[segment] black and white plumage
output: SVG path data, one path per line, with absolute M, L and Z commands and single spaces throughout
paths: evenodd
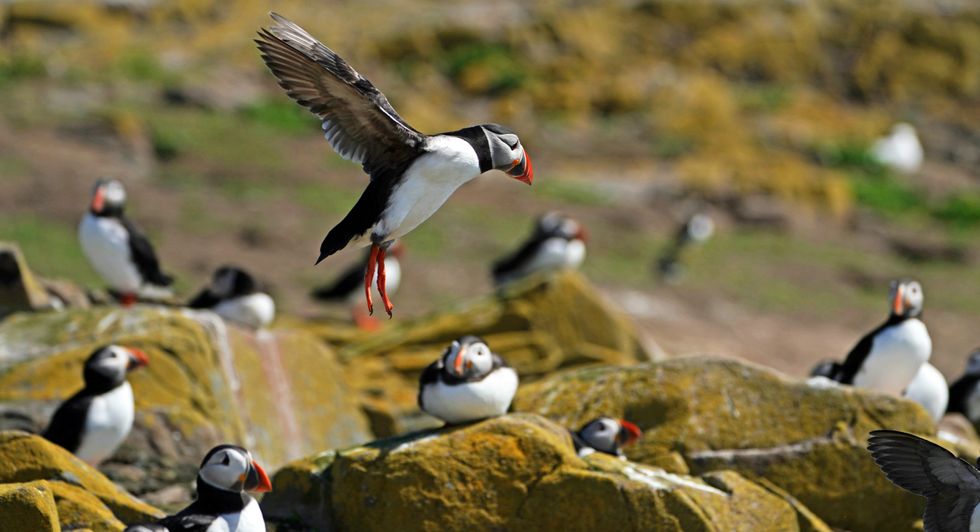
M 900 397 L 921 368 L 930 358 L 932 346 L 931 339 L 924 323 L 919 320 L 923 304 L 923 292 L 919 283 L 912 280 L 898 280 L 891 283 L 889 299 L 891 304 L 891 313 L 884 323 L 864 336 L 850 352 L 832 379 L 841 383 L 875 390 Z
M 210 309 L 226 320 L 256 329 L 268 326 L 275 319 L 275 302 L 256 279 L 246 271 L 234 266 L 223 266 L 214 272 L 211 282 L 188 303 L 189 308 Z
M 980 512 L 976 509 L 980 501 L 980 471 L 969 463 L 957 457 L 942 447 L 912 434 L 893 430 L 877 430 L 870 433 L 868 448 L 876 463 L 891 482 L 901 488 L 926 498 L 927 502 L 923 519 L 925 532 L 980 532 Z
M 143 232 L 124 215 L 126 193 L 121 181 L 110 179 L 96 181 L 89 210 L 80 223 L 78 233 L 81 246 L 91 265 L 124 304 L 131 304 L 141 297 L 159 298 L 170 296 L 169 287 L 174 279 L 162 271 L 154 249 Z
M 530 185 L 534 176 L 531 162 L 514 131 L 495 124 L 476 125 L 446 134 L 424 135 L 403 120 L 380 91 L 339 56 L 293 22 L 273 13 L 274 25 L 260 31 L 256 41 L 266 64 L 290 97 L 321 119 L 325 137 L 339 155 L 361 165 L 371 180 L 351 211 L 329 232 L 321 244 L 317 263 L 352 243 L 372 246 L 364 279 L 368 311 L 373 311 L 370 284 L 377 268 L 377 284 L 388 315 L 392 307 L 384 290 L 384 260 L 387 246 L 394 240 L 404 236 L 431 216 L 459 186 L 492 169 L 501 170 Z
M 976 426 L 980 426 L 980 348 L 976 348 L 970 355 L 964 374 L 950 386 L 949 395 L 948 412 L 958 413 L 962 414 Z
M 418 402 L 421 410 L 450 424 L 457 424 L 506 414 L 518 386 L 518 376 L 515 370 L 508 366 L 503 359 L 491 351 L 485 341 L 475 336 L 464 336 L 453 342 L 439 359 L 428 366 L 421 375 Z
M 495 283 L 499 285 L 521 278 L 536 272 L 579 267 L 586 257 L 586 231 L 580 223 L 573 219 L 555 212 L 550 212 L 538 218 L 533 231 L 529 238 L 513 253 L 497 261 L 492 268 L 492 275 Z
M 272 486 L 268 476 L 261 466 L 254 461 L 249 451 L 241 447 L 226 444 L 217 446 L 208 452 L 201 464 L 197 478 L 197 498 L 192 504 L 174 515 L 163 518 L 154 524 L 134 525 L 127 528 L 125 532 L 156 532 L 162 530 L 173 532 L 264 532 L 266 528 L 259 504 L 248 492 L 258 493 L 271 491 Z
M 570 431 L 575 450 L 581 457 L 596 451 L 615 456 L 622 456 L 622 447 L 633 443 L 642 436 L 642 431 L 634 424 L 626 420 L 603 416 L 594 419 L 585 424 L 577 431 Z
M 126 379 L 128 372 L 148 364 L 148 358 L 144 353 L 136 349 L 110 345 L 96 349 L 85 362 L 83 371 L 84 387 L 58 407 L 43 435 L 48 440 L 64 448 L 90 464 L 96 465 L 112 455 L 129 434 L 134 420 L 134 401 L 132 388 Z
M 311 297 L 318 301 L 327 302 L 344 302 L 350 305 L 353 318 L 356 324 L 365 328 L 372 328 L 375 324 L 361 310 L 360 301 L 364 272 L 367 267 L 370 256 L 370 250 L 364 256 L 363 260 L 354 264 L 343 273 L 331 284 L 320 287 L 311 292 Z M 400 260 L 404 252 L 404 245 L 399 241 L 395 241 L 388 250 L 384 259 L 386 275 L 385 280 L 385 289 L 388 294 L 394 294 L 399 288 L 401 277 L 401 265 Z M 372 279 L 370 283 L 375 284 L 376 279 Z
M 672 282 L 678 281 L 683 274 L 683 267 L 682 262 L 687 250 L 696 245 L 702 244 L 711 238 L 714 233 L 714 222 L 710 215 L 705 212 L 695 212 L 686 219 L 678 228 L 673 239 L 663 252 L 657 263 L 657 268 L 661 276 L 665 281 Z

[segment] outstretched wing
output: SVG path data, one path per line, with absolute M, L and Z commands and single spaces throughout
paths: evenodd
M 299 26 L 275 13 L 271 13 L 274 23 L 271 28 L 261 30 L 256 41 L 266 64 L 292 99 L 312 112 L 322 120 L 325 137 L 338 154 L 347 159 L 363 164 L 364 170 L 374 179 L 386 174 L 385 167 L 399 166 L 416 157 L 426 137 L 406 123 L 389 103 L 387 99 L 370 81 L 363 77 L 343 59 Z
M 172 277 L 162 272 L 158 259 L 152 245 L 147 238 L 137 226 L 125 216 L 120 216 L 119 220 L 126 230 L 129 236 L 129 246 L 132 259 L 144 281 L 150 284 L 163 287 L 170 286 L 173 281 Z

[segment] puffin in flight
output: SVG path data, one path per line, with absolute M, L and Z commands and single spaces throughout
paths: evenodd
M 295 23 L 272 12 L 273 26 L 260 31 L 257 43 L 264 61 L 288 95 L 321 119 L 325 138 L 339 155 L 361 165 L 371 180 L 352 209 L 326 236 L 321 244 L 317 263 L 349 245 L 371 246 L 364 278 L 364 292 L 369 313 L 374 313 L 370 287 L 377 269 L 377 287 L 387 313 L 391 317 L 392 305 L 385 290 L 386 273 L 384 260 L 388 246 L 395 240 L 404 236 L 435 213 L 458 187 L 488 171 L 496 169 L 530 185 L 533 178 L 532 164 L 516 133 L 500 125 L 482 124 L 443 134 L 427 135 L 419 132 L 402 119 L 379 90 L 344 60 Z
M 980 425 L 980 348 L 976 348 L 970 355 L 964 374 L 951 385 L 949 391 L 949 398 L 948 411 L 964 415 L 975 427 Z
M 529 238 L 514 253 L 499 260 L 492 266 L 492 275 L 496 285 L 501 285 L 539 271 L 550 271 L 565 268 L 578 268 L 584 260 L 586 253 L 586 232 L 583 226 L 575 220 L 556 212 L 550 212 L 539 217 Z
M 123 532 L 262 532 L 266 530 L 264 519 L 259 504 L 248 492 L 260 493 L 271 491 L 272 486 L 268 476 L 261 466 L 254 461 L 249 451 L 241 447 L 225 444 L 211 449 L 202 461 L 196 481 L 197 487 L 197 499 L 187 507 L 174 515 L 165 517 L 153 524 L 131 525 Z
M 641 437 L 642 433 L 638 426 L 624 419 L 617 419 L 605 416 L 601 416 L 590 421 L 584 425 L 577 431 L 570 431 L 574 447 L 580 457 L 596 452 L 622 457 L 621 447 L 632 444 Z
M 91 265 L 109 286 L 114 295 L 126 306 L 133 304 L 142 296 L 154 298 L 168 297 L 173 278 L 162 271 L 154 249 L 142 231 L 129 220 L 123 212 L 126 200 L 126 192 L 121 182 L 114 179 L 96 181 L 89 210 L 80 223 L 78 233 L 81 246 Z
M 844 361 L 833 373 L 832 379 L 841 383 L 875 390 L 900 397 L 919 371 L 921 366 L 929 360 L 932 347 L 931 338 L 924 323 L 919 320 L 923 305 L 923 292 L 920 284 L 913 280 L 898 280 L 891 283 L 889 299 L 891 304 L 891 313 L 884 323 L 864 336 L 849 353 Z
M 428 366 L 421 375 L 418 403 L 421 410 L 450 424 L 458 424 L 502 415 L 507 412 L 518 386 L 518 376 L 515 370 L 507 365 L 502 358 L 492 352 L 484 340 L 475 336 L 464 336 L 454 341 L 439 359 Z
M 259 329 L 267 326 L 275 319 L 275 303 L 271 296 L 264 292 L 259 282 L 245 270 L 234 266 L 223 266 L 214 272 L 211 282 L 186 305 L 191 308 L 202 309 L 210 309 L 226 320 L 255 329 Z
M 875 430 L 870 433 L 868 448 L 875 462 L 891 482 L 903 489 L 926 498 L 926 506 L 923 518 L 925 532 L 980 531 L 980 471 L 973 465 L 957 457 L 944 448 L 920 437 L 904 432 L 892 430 Z
M 148 357 L 140 350 L 112 345 L 97 348 L 86 360 L 83 371 L 84 387 L 58 407 L 44 433 L 43 437 L 71 452 L 87 463 L 97 465 L 112 455 L 128 435 L 133 425 L 135 408 L 132 388 L 125 378 L 129 372 L 148 364 Z
M 360 303 L 360 289 L 362 278 L 370 256 L 369 251 L 364 254 L 363 260 L 354 264 L 342 274 L 331 284 L 319 287 L 311 292 L 311 297 L 317 301 L 328 302 L 346 302 L 350 305 L 353 321 L 360 328 L 370 330 L 377 328 L 378 324 L 362 310 Z M 395 241 L 388 249 L 384 259 L 385 279 L 385 289 L 387 294 L 394 294 L 399 287 L 401 275 L 400 259 L 404 253 L 404 244 L 400 241 Z M 374 283 L 377 279 L 372 279 L 370 283 Z

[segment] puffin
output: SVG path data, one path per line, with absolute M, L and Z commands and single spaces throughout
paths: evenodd
M 275 319 L 275 303 L 271 296 L 265 292 L 258 281 L 245 270 L 235 266 L 222 266 L 214 272 L 210 284 L 189 301 L 187 307 L 197 309 L 210 309 L 224 319 L 254 329 L 260 329 L 269 325 Z
M 622 457 L 621 447 L 632 444 L 641 437 L 642 433 L 638 426 L 624 419 L 617 419 L 606 416 L 602 416 L 589 421 L 577 431 L 569 431 L 577 454 L 581 457 L 596 452 Z
M 517 134 L 504 126 L 493 124 L 476 125 L 450 132 L 432 135 L 423 134 L 403 120 L 381 92 L 343 59 L 299 26 L 275 13 L 270 13 L 274 23 L 270 28 L 261 30 L 256 41 L 263 60 L 287 95 L 321 119 L 325 138 L 340 156 L 361 165 L 370 178 L 365 190 L 347 215 L 331 229 L 321 243 L 317 264 L 350 244 L 371 247 L 364 277 L 364 293 L 369 314 L 374 313 L 370 285 L 374 278 L 386 312 L 391 316 L 393 306 L 385 290 L 386 279 L 385 258 L 387 250 L 393 241 L 406 235 L 436 212 L 457 188 L 491 170 L 499 170 L 530 186 L 533 179 L 532 163 Z
M 833 360 L 825 360 L 816 364 L 811 370 L 809 375 L 811 378 L 816 377 L 822 377 L 833 380 L 840 369 L 842 365 L 838 362 Z
M 169 297 L 173 277 L 163 272 L 153 246 L 140 229 L 124 215 L 126 192 L 122 183 L 115 179 L 100 179 L 95 184 L 89 210 L 83 217 L 78 229 L 78 237 L 83 251 L 91 265 L 109 286 L 110 290 L 123 305 L 128 306 L 136 302 L 140 297 L 161 298 Z
M 928 362 L 923 364 L 903 393 L 904 398 L 920 404 L 930 415 L 934 421 L 939 421 L 947 411 L 949 396 L 949 385 L 941 372 L 934 366 Z
M 148 364 L 148 357 L 141 350 L 108 344 L 93 351 L 84 364 L 83 373 L 84 387 L 60 405 L 42 435 L 48 440 L 64 448 L 91 465 L 97 465 L 112 455 L 129 434 L 134 420 L 134 401 L 132 388 L 126 379 L 128 373 Z
M 705 212 L 695 212 L 686 219 L 677 230 L 673 239 L 657 262 L 657 269 L 663 279 L 668 282 L 677 282 L 683 274 L 682 260 L 685 252 L 693 246 L 701 244 L 709 240 L 714 233 L 715 228 L 713 219 Z
M 509 407 L 518 387 L 518 374 L 503 359 L 492 351 L 484 340 L 475 336 L 464 336 L 452 342 L 440 358 L 425 368 L 420 377 L 418 403 L 421 410 L 451 425 L 469 422 L 505 414 Z
M 881 164 L 895 171 L 906 174 L 914 174 L 920 169 L 924 158 L 923 148 L 916 133 L 916 129 L 910 124 L 903 122 L 896 123 L 889 134 L 876 140 L 871 149 L 871 156 Z
M 980 531 L 980 471 L 973 465 L 959 458 L 941 446 L 909 433 L 893 430 L 875 430 L 870 433 L 868 448 L 875 462 L 889 480 L 897 486 L 912 493 L 926 498 L 926 506 L 923 518 L 925 532 L 969 531 L 974 532 Z
M 370 257 L 370 252 L 366 252 L 362 261 L 354 264 L 341 275 L 331 284 L 322 286 L 313 290 L 310 295 L 315 300 L 325 302 L 345 302 L 350 305 L 353 321 L 359 328 L 370 330 L 377 328 L 377 323 L 366 313 L 362 309 L 359 303 L 360 293 L 359 289 L 362 277 Z M 396 292 L 400 284 L 401 270 L 400 260 L 404 253 L 404 244 L 400 241 L 395 241 L 390 247 L 384 258 L 384 267 L 386 271 L 385 285 L 386 293 L 391 294 Z
M 496 261 L 492 267 L 492 274 L 495 284 L 499 286 L 539 271 L 552 271 L 566 268 L 573 269 L 578 268 L 585 259 L 587 234 L 585 229 L 578 221 L 556 212 L 549 212 L 539 217 L 536 221 L 532 233 L 515 252 Z
M 889 298 L 891 305 L 890 315 L 883 324 L 865 335 L 852 349 L 836 373 L 834 380 L 841 383 L 875 390 L 900 397 L 918 372 L 921 366 L 930 359 L 932 342 L 925 324 L 919 319 L 923 305 L 923 292 L 920 284 L 915 280 L 902 279 L 891 282 Z
M 948 412 L 962 414 L 976 426 L 980 426 L 980 346 L 970 354 L 964 374 L 960 377 L 950 386 L 949 395 Z
M 272 487 L 269 477 L 264 470 L 252 457 L 249 451 L 239 446 L 224 444 L 215 447 L 209 451 L 203 460 L 196 479 L 197 499 L 187 507 L 174 515 L 168 516 L 152 524 L 131 525 L 124 532 L 262 532 L 266 530 L 264 519 L 259 504 L 248 492 L 259 493 L 271 491 Z

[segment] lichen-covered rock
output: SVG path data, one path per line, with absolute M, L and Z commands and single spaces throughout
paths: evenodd
M 16 431 L 0 432 L 0 483 L 19 483 L 41 487 L 51 492 L 57 508 L 56 515 L 63 528 L 91 528 L 95 530 L 120 530 L 123 524 L 151 520 L 162 516 L 158 510 L 142 502 L 121 489 L 103 475 L 60 447 L 38 436 Z
M 321 530 L 548 530 L 577 529 L 637 531 L 682 530 L 799 530 L 797 511 L 780 497 L 732 472 L 714 472 L 701 478 L 668 473 L 663 470 L 596 453 L 580 459 L 574 451 L 567 430 L 537 415 L 514 414 L 469 425 L 422 432 L 339 451 L 332 451 L 288 464 L 272 480 L 276 488 L 261 503 L 267 520 Z
M 6 410 L 17 409 L 35 415 L 42 427 L 59 401 L 82 387 L 81 366 L 86 356 L 99 344 L 113 342 L 143 349 L 150 358 L 149 366 L 130 375 L 136 403 L 136 419 L 133 431 L 113 460 L 127 468 L 108 463 L 104 469 L 137 493 L 161 489 L 171 484 L 194 479 L 200 458 L 216 443 L 231 442 L 247 446 L 269 469 L 324 447 L 343 446 L 370 439 L 365 419 L 347 387 L 343 371 L 332 352 L 315 337 L 303 331 L 279 329 L 257 333 L 227 325 L 211 313 L 141 305 L 132 308 L 106 307 L 53 313 L 12 315 L 0 324 L 0 399 Z
M 905 530 L 922 515 L 923 501 L 889 483 L 875 466 L 865 448 L 868 431 L 881 427 L 934 435 L 936 426 L 923 410 L 911 402 L 846 387 L 819 388 L 788 379 L 762 367 L 730 359 L 691 357 L 625 367 L 607 366 L 564 371 L 520 389 L 514 405 L 517 410 L 540 413 L 572 427 L 600 414 L 626 417 L 644 429 L 644 437 L 625 451 L 633 461 L 658 464 L 673 453 L 680 454 L 692 474 L 731 469 L 751 479 L 765 479 L 792 495 L 830 525 L 851 530 Z
M 523 382 L 529 382 L 554 370 L 586 364 L 605 363 L 621 364 L 649 360 L 634 328 L 627 319 L 609 305 L 584 277 L 575 272 L 566 272 L 558 275 L 534 277 L 511 285 L 495 294 L 464 307 L 386 328 L 379 332 L 351 337 L 339 350 L 340 358 L 348 364 L 351 384 L 359 391 L 376 435 L 385 436 L 424 426 L 431 426 L 431 417 L 420 418 L 416 403 L 418 376 L 425 367 L 438 357 L 451 341 L 465 334 L 481 335 L 496 352 L 518 371 Z M 333 325 L 313 326 L 314 331 L 333 343 L 343 338 Z
M 35 277 L 29 268 L 18 246 L 14 243 L 0 242 L 0 317 L 19 311 L 46 309 L 52 307 L 52 301 L 41 282 Z
M 56 532 L 60 530 L 57 509 L 52 492 L 43 482 L 29 482 L 31 483 L 0 484 L 0 530 L 17 531 Z

